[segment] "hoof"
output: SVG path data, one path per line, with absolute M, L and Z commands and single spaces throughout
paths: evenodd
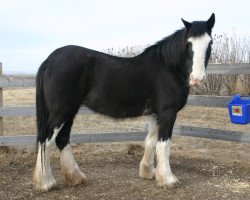
M 149 166 L 143 163 L 140 163 L 139 176 L 139 177 L 144 179 L 148 179 L 150 180 L 155 178 L 155 168 L 151 166 Z
M 86 184 L 87 180 L 87 179 L 84 173 L 83 173 L 79 170 L 76 170 L 66 173 L 63 172 L 64 182 L 66 185 L 72 186 L 75 186 L 81 184 Z
M 180 183 L 177 177 L 172 174 L 171 175 L 165 176 L 156 176 L 157 185 L 161 187 L 168 187 L 170 188 L 177 187 L 181 184 Z
M 46 179 L 44 178 L 38 177 L 34 175 L 33 178 L 33 183 L 36 189 L 36 190 L 41 191 L 49 191 L 52 187 L 56 185 L 56 182 L 54 178 L 52 177 Z

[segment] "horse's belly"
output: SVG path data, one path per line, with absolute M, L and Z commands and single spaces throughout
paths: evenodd
M 84 101 L 84 105 L 85 105 L 94 111 L 99 113 L 105 115 L 115 118 L 124 118 L 141 116 L 143 113 L 146 107 L 146 101 L 144 102 L 139 102 L 131 100 L 132 101 L 126 100 L 120 101 L 110 98 L 110 99 L 106 97 L 93 94 L 88 94 L 85 99 Z

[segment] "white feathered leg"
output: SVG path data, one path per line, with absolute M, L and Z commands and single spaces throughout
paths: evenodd
M 145 150 L 144 155 L 140 163 L 139 176 L 142 178 L 149 179 L 153 179 L 155 176 L 154 156 L 155 154 L 155 146 L 157 142 L 158 134 L 158 129 L 157 120 L 155 115 L 151 115 L 153 116 L 150 116 L 148 132 L 148 134 L 145 141 Z
M 38 146 L 38 152 L 36 164 L 33 177 L 33 182 L 36 188 L 37 189 L 43 191 L 47 191 L 53 187 L 56 183 L 51 171 L 50 160 L 50 153 L 51 147 L 55 144 L 55 140 L 63 125 L 63 123 L 60 128 L 56 128 L 55 127 L 54 132 L 50 140 L 47 139 L 44 143 L 41 144 L 39 141 Z
M 76 162 L 73 156 L 72 150 L 71 149 L 70 144 L 67 144 L 61 152 L 60 157 L 61 161 L 62 173 L 64 180 L 64 182 L 68 185 L 76 185 L 87 182 L 86 181 L 86 177 L 85 174 L 80 171 L 79 167 Z
M 172 174 L 170 164 L 169 165 L 170 148 L 171 140 L 169 139 L 166 141 L 158 141 L 156 145 L 157 162 L 156 173 L 156 180 L 158 185 L 161 186 L 166 186 L 170 187 L 177 186 L 179 183 L 178 179 Z

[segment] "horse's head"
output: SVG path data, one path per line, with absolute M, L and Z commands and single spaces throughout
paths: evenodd
M 186 40 L 186 45 L 188 56 L 191 61 L 192 65 L 190 76 L 190 83 L 191 85 L 195 85 L 201 83 L 205 78 L 205 71 L 207 67 L 208 61 L 210 57 L 211 51 L 212 39 L 211 34 L 215 21 L 215 16 L 213 13 L 210 18 L 206 21 L 195 21 L 191 23 L 186 21 L 182 19 L 183 23 L 184 23 L 187 35 Z

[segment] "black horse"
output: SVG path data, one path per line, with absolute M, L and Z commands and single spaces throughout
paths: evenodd
M 211 32 L 215 22 L 215 16 L 213 13 L 207 21 L 195 21 L 190 23 L 182 19 L 185 27 L 151 46 L 139 55 L 132 58 L 123 58 L 110 55 L 78 46 L 66 46 L 56 50 L 43 62 L 38 71 L 36 81 L 36 99 L 38 135 L 37 139 L 38 145 L 38 155 L 33 179 L 36 188 L 47 191 L 56 183 L 51 173 L 49 153 L 52 144 L 55 143 L 60 150 L 62 172 L 65 182 L 70 185 L 76 185 L 86 181 L 86 177 L 80 170 L 74 159 L 69 142 L 72 123 L 81 105 L 85 105 L 94 111 L 115 118 L 123 118 L 140 116 L 146 113 L 150 116 L 149 130 L 145 146 L 145 153 L 140 164 L 139 176 L 148 179 L 156 178 L 157 184 L 161 186 L 175 186 L 179 180 L 172 174 L 169 162 L 171 136 L 177 113 L 186 103 L 189 92 L 189 85 L 201 82 L 205 76 L 205 70 L 210 56 L 212 43 Z M 156 149 L 157 165 L 155 170 L 154 159 Z

